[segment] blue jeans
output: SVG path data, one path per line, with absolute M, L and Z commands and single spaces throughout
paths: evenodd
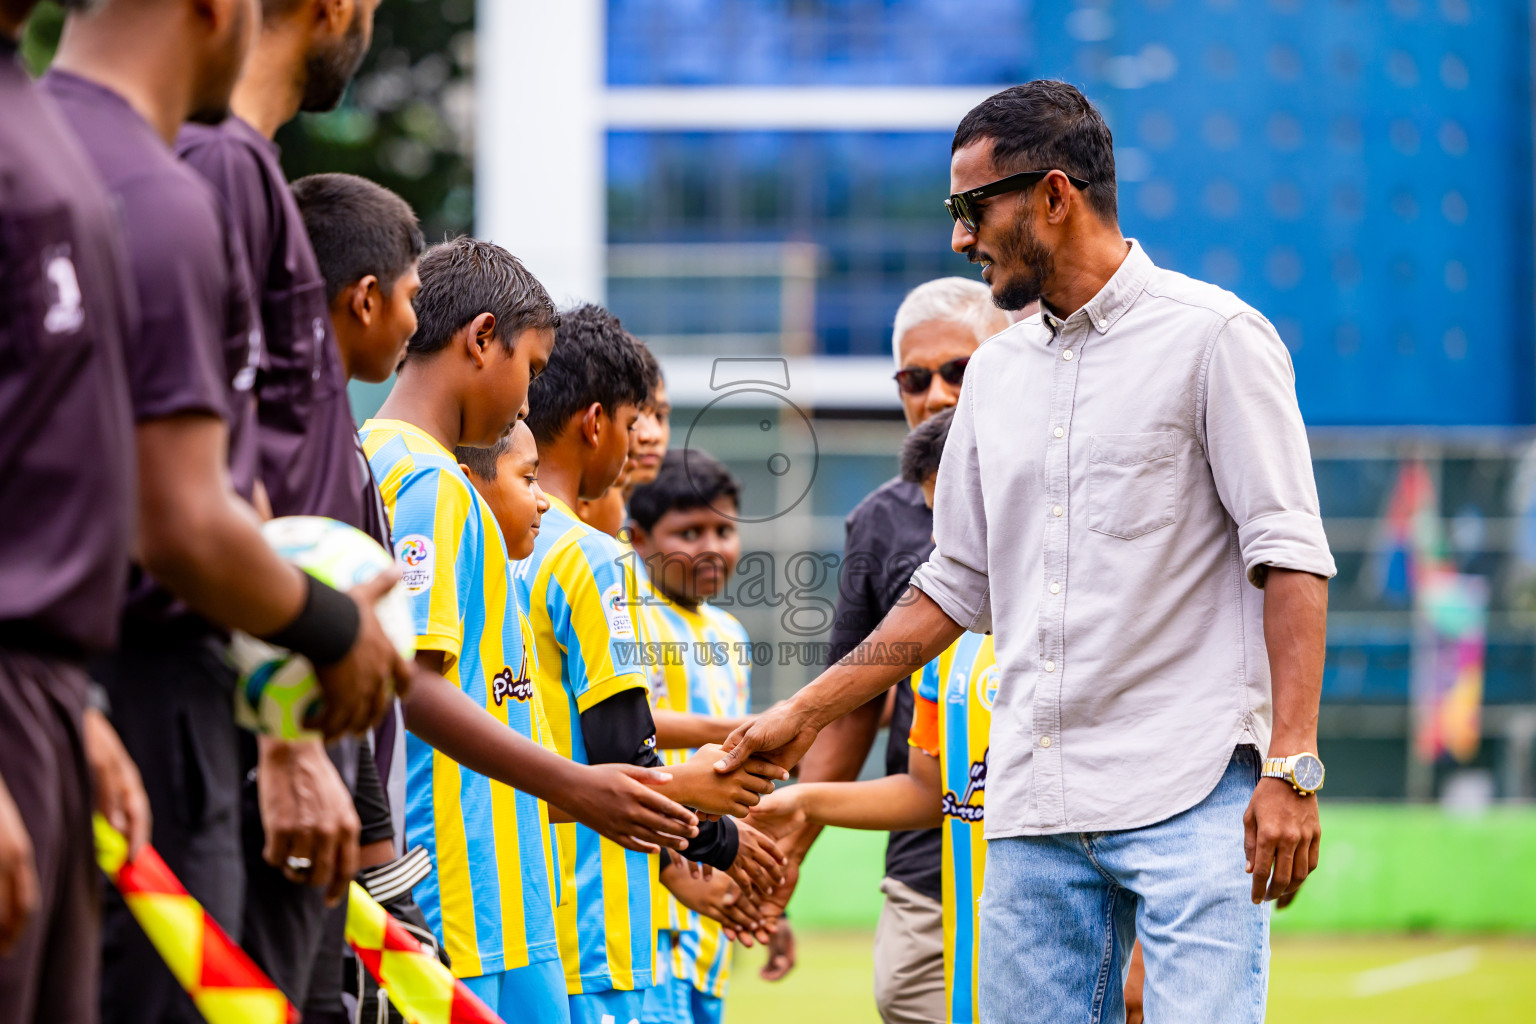
M 1199 805 L 1157 824 L 1135 830 L 1009 838 L 989 841 L 981 911 L 980 952 L 980 1018 L 986 1024 L 1096 1024 L 1124 1021 L 1123 985 L 1134 939 L 1141 940 L 1146 971 L 1145 1012 L 1146 1020 L 1259 1024 L 1265 1016 L 1269 953 L 1269 906 L 1251 903 L 1251 877 L 1245 873 L 1243 815 L 1259 777 L 1260 761 L 1255 748 L 1239 746 L 1218 785 Z

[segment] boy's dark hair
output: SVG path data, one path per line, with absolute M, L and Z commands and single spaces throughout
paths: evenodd
M 900 478 L 909 483 L 919 485 L 937 475 L 953 417 L 953 408 L 946 408 L 936 413 L 912 429 L 903 443 L 899 458 Z
M 558 437 L 570 419 L 595 402 L 611 415 L 623 404 L 641 405 L 650 394 L 643 345 L 625 331 L 618 318 L 602 307 L 588 303 L 563 313 L 558 322 L 554 350 L 543 372 L 530 384 L 528 400 L 531 411 L 526 421 L 538 443 L 547 444 Z
M 396 193 L 363 177 L 339 173 L 306 175 L 290 185 L 327 286 L 327 299 L 332 302 L 342 290 L 371 274 L 378 278 L 381 290 L 387 297 L 398 280 L 415 264 L 425 250 L 425 240 L 416 215 L 408 203 Z
M 957 127 L 952 144 L 952 153 L 982 138 L 993 139 L 993 161 L 1004 173 L 1057 169 L 1091 182 L 1085 193 L 1091 206 L 1107 223 L 1117 221 L 1117 196 L 1112 134 L 1099 112 L 1075 86 L 1056 80 L 1036 80 L 995 93 L 970 110 Z
M 654 354 L 643 342 L 639 342 L 646 375 L 646 404 L 655 400 L 657 388 L 662 384 L 663 377 L 659 363 Z
M 654 481 L 636 488 L 630 498 L 627 517 L 648 532 L 663 515 L 669 512 L 705 507 L 720 509 L 719 503 L 726 498 L 740 509 L 740 483 L 724 464 L 705 451 L 698 449 L 671 449 L 665 456 Z
M 511 433 L 501 438 L 493 445 L 486 447 L 459 446 L 455 448 L 454 454 L 457 461 L 468 468 L 477 477 L 486 481 L 496 481 L 498 473 L 498 461 L 511 447 Z
M 559 329 L 562 319 L 544 288 L 516 257 L 498 245 L 465 236 L 431 247 L 420 260 L 421 289 L 415 303 L 419 326 L 407 349 L 407 360 L 439 351 L 447 346 L 453 335 L 481 313 L 489 312 L 496 317 L 495 336 L 509 351 L 524 330 Z

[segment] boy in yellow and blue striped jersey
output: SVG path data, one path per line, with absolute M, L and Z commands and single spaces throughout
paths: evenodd
M 639 345 L 605 309 L 586 305 L 563 315 L 552 359 L 530 391 L 529 425 L 538 444 L 541 486 L 551 501 L 532 555 L 516 566 L 516 586 L 527 607 L 537 643 L 536 682 L 557 749 L 578 762 L 660 765 L 633 605 L 637 584 L 634 571 L 615 539 L 579 521 L 573 510 L 578 499 L 596 499 L 618 479 L 628 455 L 630 431 L 650 387 Z M 561 898 L 555 914 L 573 1024 L 628 1024 L 640 1018 L 644 990 L 651 986 L 654 966 L 652 891 L 656 860 L 622 849 L 580 825 L 556 825 Z M 744 814 L 783 771 L 760 760 L 727 777 L 713 771 L 714 750 L 699 757 L 668 769 L 673 780 L 662 790 L 687 805 L 716 814 Z M 704 824 L 684 855 L 726 870 L 752 864 L 768 889 L 777 882 L 781 858 L 763 836 L 725 820 Z
M 628 532 L 649 587 L 640 613 L 657 654 L 655 704 L 724 736 L 743 720 L 750 708 L 750 638 L 732 614 L 708 602 L 723 591 L 741 556 L 741 542 L 737 527 L 740 487 L 727 468 L 706 453 L 694 450 L 667 452 L 652 481 L 633 490 L 628 510 Z M 668 891 L 657 902 L 658 982 L 646 995 L 642 1024 L 719 1024 L 730 973 L 733 947 L 721 919 L 730 913 L 718 904 L 730 892 L 738 910 L 742 899 L 724 873 L 711 881 L 693 880 L 682 866 L 668 866 L 661 873 Z M 668 763 L 685 760 L 694 750 L 673 748 L 662 751 Z
M 531 375 L 548 359 L 559 317 L 542 288 L 511 256 L 484 243 L 461 240 L 432 250 L 421 260 L 418 332 L 411 341 L 399 381 L 379 413 L 359 431 L 389 516 L 416 625 L 418 656 L 518 734 L 533 740 L 541 733 L 517 602 L 501 531 L 451 453 L 456 444 L 491 444 L 515 422 Z M 407 843 L 426 847 L 437 868 L 414 891 L 461 978 L 498 977 L 491 1007 L 512 1005 L 497 997 L 505 993 L 536 1020 L 564 1021 L 553 915 L 554 886 L 547 809 L 541 801 L 463 768 L 413 735 L 407 741 Z M 518 280 L 524 295 L 498 294 L 484 279 L 487 265 Z M 431 425 L 448 421 L 440 413 L 448 396 L 466 414 L 453 418 L 459 437 L 434 436 Z M 487 312 L 456 315 L 455 304 L 464 303 Z
M 547 737 L 531 680 L 531 649 L 514 595 L 507 554 L 498 525 L 450 452 L 456 445 L 490 446 L 506 435 L 525 406 L 528 382 L 549 358 L 558 317 L 542 288 L 510 254 L 489 243 L 460 239 L 431 250 L 420 263 L 419 325 L 395 386 L 379 415 L 361 430 L 363 446 L 389 516 L 418 635 L 417 673 L 405 704 L 408 774 L 405 821 L 408 842 L 428 848 L 436 869 L 415 892 L 452 961 L 452 967 L 494 1008 L 536 1022 L 570 1020 L 553 921 L 554 879 L 546 800 L 639 850 L 674 843 L 697 823 L 694 815 L 648 787 L 668 781 L 667 776 L 630 767 L 580 767 L 532 740 Z

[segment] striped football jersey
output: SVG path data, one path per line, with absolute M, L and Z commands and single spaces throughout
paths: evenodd
M 992 709 L 999 679 L 992 636 L 968 632 L 911 679 L 917 693 L 909 742 L 940 760 L 943 818 L 943 910 L 947 1020 L 967 1024 L 977 1020 L 979 900 L 984 876 L 986 846 L 983 836 L 983 813 Z
M 365 424 L 359 433 L 391 522 L 395 548 L 413 613 L 418 649 L 441 652 L 444 675 L 498 720 L 525 737 L 551 745 L 533 683 L 534 670 L 501 533 L 489 507 L 476 492 L 451 453 L 418 427 L 400 421 L 375 419 Z M 407 735 L 406 844 L 426 846 L 436 870 L 414 888 L 415 896 L 449 955 L 455 976 L 474 977 L 551 960 L 558 956 L 553 909 L 553 858 L 547 804 L 467 769 L 412 735 Z

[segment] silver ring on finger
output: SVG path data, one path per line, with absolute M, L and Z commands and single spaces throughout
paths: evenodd
M 293 856 L 288 856 L 285 861 L 285 867 L 290 871 L 296 874 L 306 874 L 312 870 L 313 866 L 313 861 L 309 858 Z

